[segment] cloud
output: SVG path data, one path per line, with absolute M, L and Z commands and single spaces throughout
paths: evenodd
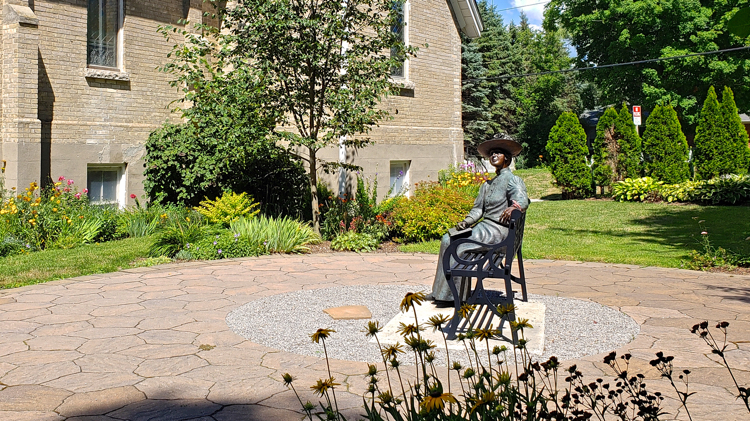
M 545 0 L 513 0 L 513 7 L 519 7 L 518 12 L 522 11 L 528 16 L 530 23 L 537 25 L 541 25 L 543 18 L 545 4 L 536 4 Z M 534 6 L 528 6 L 526 5 L 533 5 Z

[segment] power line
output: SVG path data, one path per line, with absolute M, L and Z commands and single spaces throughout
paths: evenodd
M 520 6 L 512 7 L 503 9 L 495 10 L 495 12 L 500 12 L 504 11 L 518 9 L 533 6 L 545 4 L 549 3 L 549 1 L 543 1 L 545 2 L 540 2 L 536 3 L 528 4 Z
M 592 70 L 648 63 L 684 58 L 730 52 L 745 50 L 750 49 L 750 46 L 744 46 L 719 50 L 675 56 L 620 63 L 602 65 L 598 66 L 575 68 L 551 71 L 510 75 L 497 76 L 482 78 L 468 79 L 461 82 L 464 83 L 489 80 L 498 80 L 522 77 L 537 76 L 551 74 L 564 73 L 578 71 Z

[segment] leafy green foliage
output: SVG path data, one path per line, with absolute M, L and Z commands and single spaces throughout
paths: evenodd
M 376 238 L 369 234 L 365 233 L 360 233 L 353 231 L 347 231 L 335 237 L 331 242 L 331 249 L 335 250 L 359 252 L 366 251 L 373 251 L 378 248 L 379 242 Z
M 230 231 L 251 243 L 261 245 L 262 254 L 273 253 L 304 253 L 309 251 L 308 245 L 320 243 L 320 236 L 313 231 L 309 224 L 303 223 L 287 217 L 275 218 L 270 218 L 260 214 L 258 217 L 250 219 L 246 218 L 241 218 L 230 224 Z
M 392 209 L 396 202 L 397 197 L 389 197 L 378 204 L 376 196 L 377 188 L 377 180 L 371 184 L 361 177 L 357 177 L 357 190 L 352 198 L 344 193 L 343 197 L 338 197 L 325 186 L 321 185 L 318 189 L 321 193 L 321 206 L 323 217 L 321 231 L 323 238 L 331 240 L 347 231 L 352 231 L 360 233 L 366 233 L 381 241 L 389 236 L 392 223 L 390 216 Z
M 392 215 L 396 229 L 402 240 L 408 242 L 439 238 L 465 217 L 472 208 L 475 197 L 459 190 L 440 186 L 438 183 L 421 183 L 415 190 L 414 196 L 410 198 L 401 198 L 394 207 Z
M 189 252 L 194 259 L 207 260 L 215 260 L 219 259 L 257 256 L 265 253 L 265 248 L 262 243 L 250 238 L 237 235 L 228 230 L 223 230 L 219 233 L 202 237 L 197 242 L 186 245 L 185 250 Z
M 650 177 L 644 177 L 642 178 L 632 179 L 628 178 L 615 184 L 613 187 L 613 199 L 619 201 L 645 201 L 649 199 L 654 200 L 658 195 L 659 189 L 663 182 L 654 179 Z
M 307 161 L 313 228 L 319 233 L 320 224 L 317 188 L 317 171 L 321 168 L 328 170 L 346 165 L 321 161 L 318 152 L 322 148 L 336 144 L 342 139 L 347 146 L 362 147 L 370 142 L 364 135 L 389 114 L 378 106 L 384 96 L 397 93 L 400 88 L 391 82 L 391 70 L 403 65 L 404 60 L 415 54 L 417 48 L 406 45 L 393 28 L 402 25 L 401 10 L 403 3 L 386 0 L 353 0 L 345 2 L 328 1 L 313 3 L 303 0 L 240 0 L 233 8 L 221 9 L 222 30 L 211 30 L 221 48 L 221 55 L 232 68 L 254 67 L 263 75 L 264 87 L 262 100 L 265 108 L 277 111 L 278 137 L 286 141 L 289 153 Z M 291 125 L 295 130 L 284 130 Z
M 618 0 L 604 0 L 596 2 L 580 2 L 576 0 L 553 0 L 546 8 L 544 26 L 549 29 L 560 28 L 567 30 L 578 57 L 578 66 L 603 65 L 713 51 L 747 45 L 745 37 L 730 34 L 729 19 L 741 14 L 737 12 L 738 2 L 702 2 L 690 0 L 622 2 Z M 658 105 L 672 104 L 678 113 L 685 133 L 691 134 L 697 122 L 700 109 L 700 93 L 706 92 L 711 85 L 728 85 L 738 94 L 740 110 L 750 110 L 750 51 L 745 50 L 724 54 L 714 54 L 635 65 L 600 69 L 581 73 L 581 77 L 595 83 L 601 92 L 602 103 L 609 104 L 624 101 L 651 109 Z
M 671 105 L 657 106 L 648 117 L 643 139 L 644 163 L 644 170 L 647 175 L 668 184 L 675 184 L 687 180 L 691 174 L 688 164 L 688 147 L 686 139 L 682 132 L 677 115 Z
M 692 202 L 710 205 L 735 205 L 750 201 L 750 176 L 730 175 L 732 176 L 719 177 L 708 180 L 688 181 L 678 184 L 666 184 L 648 177 L 636 179 L 626 179 L 625 181 L 616 183 L 614 187 L 614 199 L 621 201 L 663 200 L 669 202 Z
M 462 77 L 465 82 L 462 86 L 464 139 L 465 155 L 471 157 L 479 157 L 476 148 L 479 143 L 498 134 L 507 134 L 515 137 L 524 144 L 524 151 L 517 161 L 518 167 L 529 167 L 538 165 L 544 161 L 545 147 L 550 129 L 563 111 L 573 109 L 577 111 L 581 110 L 579 88 L 572 74 L 557 74 L 519 78 L 491 79 L 500 76 L 558 70 L 569 68 L 572 62 L 564 45 L 563 33 L 556 31 L 541 31 L 533 28 L 524 15 L 518 24 L 505 24 L 493 5 L 485 1 L 479 1 L 478 6 L 484 27 L 482 36 L 476 39 L 462 38 Z
M 608 107 L 599 119 L 596 129 L 596 137 L 593 142 L 592 149 L 593 166 L 592 168 L 594 185 L 603 187 L 606 186 L 611 186 L 614 180 L 614 169 L 616 166 L 618 146 L 615 136 L 615 128 L 618 117 L 617 111 L 612 107 Z
M 215 227 L 207 224 L 196 211 L 188 215 L 190 216 L 175 215 L 171 215 L 165 225 L 154 237 L 154 241 L 149 249 L 149 256 L 156 257 L 162 256 L 173 257 L 180 251 L 186 248 L 188 244 L 193 244 L 210 235 L 214 234 L 219 230 Z
M 550 168 L 556 183 L 563 191 L 563 196 L 567 198 L 586 197 L 591 193 L 592 179 L 591 171 L 587 164 L 588 149 L 586 145 L 586 135 L 576 115 L 570 112 L 566 112 L 561 114 L 549 135 L 549 140 L 546 147 L 550 158 Z
M 694 153 L 695 177 L 704 180 L 728 174 L 743 174 L 747 172 L 749 151 L 747 134 L 737 114 L 737 110 L 731 89 L 725 88 L 722 100 L 719 104 L 713 85 L 709 90 L 701 112 L 696 131 Z
M 730 88 L 725 86 L 722 96 L 722 101 L 720 105 L 721 117 L 721 122 L 728 138 L 728 146 L 730 158 L 730 162 L 727 169 L 730 174 L 742 175 L 747 173 L 750 162 L 750 152 L 748 134 L 739 116 L 733 92 Z
M 211 36 L 202 36 L 167 25 L 160 30 L 169 42 L 174 36 L 178 41 L 169 56 L 172 60 L 160 69 L 176 77 L 170 83 L 183 91 L 182 106 L 175 109 L 187 123 L 177 125 L 168 123 L 150 135 L 146 145 L 147 154 L 144 187 L 153 203 L 195 206 L 206 197 L 216 197 L 227 191 L 248 193 L 261 203 L 262 210 L 270 214 L 286 214 L 298 216 L 306 203 L 306 180 L 302 166 L 290 158 L 287 151 L 276 145 L 271 133 L 281 118 L 280 110 L 264 102 L 267 86 L 259 70 L 254 66 L 231 66 L 219 52 L 220 46 L 211 41 Z M 217 29 L 204 26 L 207 35 Z
M 204 200 L 194 209 L 209 221 L 208 222 L 215 224 L 220 224 L 227 226 L 241 217 L 248 218 L 252 218 L 260 212 L 258 208 L 259 204 L 245 193 L 237 194 L 233 192 L 225 192 L 222 196 L 212 200 L 208 199 Z

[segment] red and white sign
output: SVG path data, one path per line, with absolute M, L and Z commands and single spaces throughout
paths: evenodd
M 633 119 L 634 125 L 639 126 L 641 125 L 641 107 L 639 106 L 633 106 Z

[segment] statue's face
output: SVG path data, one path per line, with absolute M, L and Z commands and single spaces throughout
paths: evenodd
M 508 159 L 506 156 L 504 151 L 500 149 L 495 149 L 490 151 L 489 156 L 490 154 L 490 164 L 499 169 L 503 169 Z

